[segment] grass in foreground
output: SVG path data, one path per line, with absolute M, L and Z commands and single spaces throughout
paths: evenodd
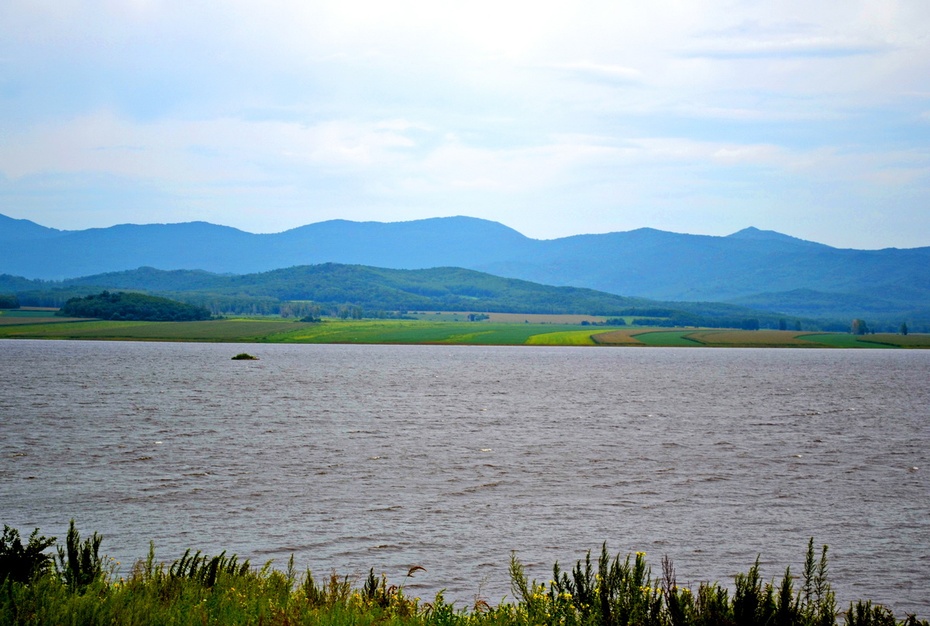
M 362 584 L 334 573 L 318 582 L 309 570 L 298 574 L 291 557 L 285 571 L 273 570 L 268 563 L 259 570 L 224 554 L 212 557 L 189 551 L 171 565 L 156 562 L 153 550 L 134 566 L 128 578 L 118 580 L 105 568 L 106 558 L 99 555 L 100 535 L 81 540 L 72 520 L 65 547 L 59 547 L 56 560 L 44 551 L 56 543 L 34 532 L 24 547 L 16 530 L 5 527 L 0 548 L 0 623 L 13 625 L 104 624 L 124 625 L 177 624 L 365 625 L 370 624 L 423 625 L 476 625 L 733 626 L 831 626 L 840 616 L 827 576 L 827 546 L 818 555 L 810 539 L 802 575 L 794 578 L 788 568 L 780 582 L 762 582 L 758 557 L 747 573 L 735 576 L 733 592 L 716 584 L 702 584 L 695 590 L 677 585 L 671 561 L 663 559 L 661 576 L 654 576 L 643 554 L 610 557 L 605 546 L 593 561 L 590 553 L 569 571 L 562 571 L 556 562 L 549 583 L 530 582 L 519 559 L 512 555 L 509 570 L 514 601 L 493 606 L 478 598 L 472 607 L 458 608 L 445 601 L 441 591 L 430 602 L 407 596 L 403 585 L 423 567 L 412 566 L 400 585 L 391 585 L 372 570 Z M 846 626 L 893 626 L 899 623 L 889 609 L 861 601 L 850 606 L 843 616 Z M 910 626 L 930 626 L 910 615 L 902 624 Z

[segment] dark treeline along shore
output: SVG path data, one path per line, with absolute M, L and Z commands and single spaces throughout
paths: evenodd
M 72 520 L 64 546 L 34 530 L 24 544 L 18 530 L 5 526 L 0 543 L 0 623 L 13 625 L 106 624 L 209 624 L 336 625 L 343 624 L 452 625 L 456 624 L 654 626 L 831 626 L 840 620 L 848 626 L 928 626 L 928 622 L 911 615 L 899 619 L 888 608 L 860 600 L 841 612 L 828 579 L 827 545 L 816 551 L 813 537 L 808 544 L 803 571 L 796 575 L 788 568 L 780 580 L 762 581 L 758 557 L 746 573 L 736 574 L 731 590 L 716 583 L 701 583 L 697 590 L 677 584 L 673 562 L 663 557 L 660 573 L 655 575 L 642 552 L 624 557 L 610 555 L 605 544 L 594 558 L 590 552 L 566 572 L 556 562 L 549 582 L 530 580 L 516 555 L 511 556 L 509 570 L 513 600 L 494 605 L 477 595 L 471 607 L 457 607 L 445 600 L 441 591 L 429 601 L 405 593 L 405 584 L 425 568 L 414 564 L 402 581 L 392 582 L 370 570 L 364 580 L 332 573 L 317 580 L 309 570 L 298 572 L 292 556 L 285 570 L 272 569 L 270 562 L 259 568 L 224 553 L 212 557 L 190 550 L 170 564 L 156 561 L 154 547 L 121 578 L 110 561 L 99 552 L 103 538 L 98 534 L 82 539 Z

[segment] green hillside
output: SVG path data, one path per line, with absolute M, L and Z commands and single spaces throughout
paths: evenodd
M 59 281 L 29 281 L 18 277 L 0 276 L 0 291 L 15 293 L 22 304 L 29 306 L 60 306 L 70 298 L 96 293 L 104 289 L 138 291 L 170 298 L 206 308 L 214 314 L 281 314 L 297 317 L 328 315 L 346 317 L 394 317 L 413 311 L 464 311 L 510 313 L 578 314 L 642 319 L 651 324 L 721 326 L 744 326 L 749 319 L 763 326 L 777 326 L 783 316 L 733 305 L 712 303 L 672 303 L 620 296 L 583 288 L 555 287 L 458 268 L 437 268 L 422 270 L 399 270 L 329 263 L 320 265 L 300 266 L 254 274 L 226 275 L 184 270 L 165 271 L 148 268 Z

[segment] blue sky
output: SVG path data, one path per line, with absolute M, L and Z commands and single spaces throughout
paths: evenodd
M 256 232 L 274 232 L 329 219 L 397 221 L 462 214 L 499 221 L 535 239 L 648 228 L 723 236 L 750 225 L 842 247 L 869 248 L 930 246 L 930 4 L 924 0 L 884 1 L 506 2 L 367 1 L 164 2 L 156 0 L 0 0 L 0 213 L 63 229 L 203 220 Z

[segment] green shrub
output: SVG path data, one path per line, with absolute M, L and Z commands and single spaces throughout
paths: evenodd
M 96 533 L 82 542 L 79 533 L 72 518 L 66 540 L 66 548 L 58 547 L 58 564 L 60 575 L 69 589 L 75 592 L 83 591 L 89 585 L 104 578 L 103 558 L 99 554 L 99 550 L 102 540 L 102 536 Z
M 243 576 L 249 571 L 250 565 L 248 559 L 239 565 L 236 554 L 229 557 L 225 556 L 225 551 L 218 555 L 211 558 L 198 551 L 192 555 L 189 548 L 182 557 L 173 563 L 169 570 L 169 576 L 176 578 L 189 578 L 197 581 L 205 587 L 209 588 L 214 586 L 219 575 L 224 574 L 232 576 Z
M 0 540 L 0 583 L 9 580 L 22 583 L 26 583 L 50 570 L 54 558 L 43 551 L 54 545 L 56 538 L 48 538 L 39 535 L 36 528 L 30 535 L 27 545 L 23 547 L 18 530 L 4 525 L 3 534 Z
M 897 626 L 893 613 L 888 609 L 880 605 L 872 605 L 871 601 L 863 602 L 860 600 L 854 605 L 851 604 L 846 616 L 845 622 L 846 626 Z

